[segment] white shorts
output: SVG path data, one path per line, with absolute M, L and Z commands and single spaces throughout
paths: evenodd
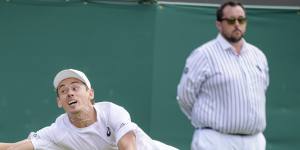
M 236 135 L 224 134 L 211 129 L 196 129 L 194 133 L 193 138 L 192 145 L 191 143 L 192 150 L 265 150 L 266 148 L 266 141 L 264 135 L 260 133 L 253 135 Z

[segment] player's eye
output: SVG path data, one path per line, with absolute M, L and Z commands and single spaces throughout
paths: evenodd
M 80 87 L 79 85 L 75 85 L 73 86 L 72 87 L 73 92 L 74 91 L 78 91 Z
M 61 89 L 60 92 L 61 94 L 65 94 L 66 92 L 66 90 L 65 89 Z

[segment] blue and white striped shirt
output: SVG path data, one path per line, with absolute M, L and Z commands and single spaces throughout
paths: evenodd
M 217 38 L 205 44 L 193 51 L 188 58 L 179 84 L 177 90 L 177 99 L 181 109 L 186 116 L 191 120 L 193 127 L 198 128 L 209 127 L 222 133 L 237 134 L 253 134 L 264 131 L 266 125 L 266 119 L 265 104 L 266 98 L 265 94 L 269 83 L 268 65 L 267 60 L 263 52 L 254 46 L 248 43 L 243 39 L 243 46 L 239 55 L 235 51 L 233 47 L 219 34 Z

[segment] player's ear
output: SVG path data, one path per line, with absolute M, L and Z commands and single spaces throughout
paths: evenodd
M 91 89 L 89 89 L 89 93 L 90 99 L 94 99 L 94 91 L 91 87 Z
M 60 108 L 62 108 L 62 105 L 60 100 L 58 96 L 56 99 L 57 99 L 57 106 Z

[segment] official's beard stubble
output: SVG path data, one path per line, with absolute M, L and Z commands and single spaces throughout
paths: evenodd
M 243 38 L 244 34 L 242 33 L 241 36 L 237 37 L 233 36 L 234 35 L 228 36 L 226 34 L 222 33 L 223 37 L 230 43 L 237 43 L 238 42 Z M 234 30 L 236 31 L 232 31 L 235 32 L 238 30 Z M 238 31 L 241 32 L 239 29 Z
M 226 38 L 227 41 L 231 43 L 235 43 L 239 42 L 242 38 L 244 36 L 240 36 L 239 38 L 232 37 Z

